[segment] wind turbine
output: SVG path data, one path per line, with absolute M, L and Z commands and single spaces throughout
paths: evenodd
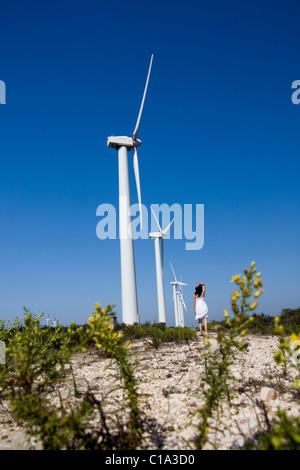
M 180 291 L 177 291 L 178 296 L 179 314 L 179 326 L 183 327 L 185 326 L 184 317 L 184 313 L 183 309 L 185 309 L 187 312 L 187 308 L 183 298 L 182 289 L 182 285 L 179 290 Z
M 158 226 L 160 232 L 150 232 L 148 237 L 154 239 L 155 245 L 156 274 L 157 282 L 158 311 L 159 319 L 159 323 L 166 323 L 166 315 L 165 300 L 163 282 L 163 270 L 164 248 L 164 238 L 167 234 L 171 226 L 174 221 L 174 218 L 164 230 L 161 229 L 159 222 L 151 206 L 150 206 Z M 160 244 L 159 240 L 161 240 L 161 253 L 160 250 Z
M 121 271 L 122 301 L 122 321 L 127 324 L 132 324 L 139 321 L 136 282 L 135 263 L 131 220 L 130 197 L 129 175 L 128 168 L 128 151 L 133 150 L 133 163 L 138 197 L 140 217 L 140 225 L 142 229 L 142 211 L 140 182 L 137 149 L 143 142 L 137 138 L 145 99 L 152 65 L 153 55 L 152 54 L 143 96 L 135 128 L 132 137 L 122 136 L 113 136 L 107 138 L 107 146 L 118 150 L 119 189 L 119 223 L 120 245 Z
M 179 291 L 177 291 L 177 287 L 178 285 L 182 286 L 187 284 L 177 280 L 172 264 L 170 263 L 173 273 L 174 277 L 174 281 L 170 283 L 173 287 L 173 297 L 175 316 L 175 326 L 182 326 L 182 321 L 180 318 L 180 308 L 178 298 Z

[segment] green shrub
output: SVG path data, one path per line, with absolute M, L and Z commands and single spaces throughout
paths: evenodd
M 139 339 L 144 338 L 149 340 L 149 345 L 154 348 L 158 348 L 161 344 L 171 342 L 180 342 L 184 341 L 187 342 L 196 337 L 195 329 L 184 327 L 166 327 L 166 325 L 161 323 L 154 324 L 148 323 L 144 323 L 146 324 L 121 325 L 121 330 L 124 334 L 124 338 L 133 339 Z
M 276 416 L 271 422 L 267 422 L 267 430 L 257 432 L 254 437 L 243 446 L 243 450 L 300 450 L 300 417 L 288 417 L 285 411 L 279 409 L 276 414 Z
M 111 321 L 111 306 L 105 310 L 95 303 L 96 308 L 86 327 L 76 327 L 74 323 L 68 329 L 60 328 L 40 328 L 40 317 L 35 317 L 28 311 L 24 323 L 24 328 L 16 331 L 7 343 L 7 363 L 0 367 L 0 401 L 9 401 L 14 415 L 25 423 L 28 432 L 41 440 L 44 449 L 134 449 L 140 441 L 142 430 L 142 423 L 138 402 L 137 384 L 127 354 L 129 343 L 124 343 L 121 332 L 116 332 Z M 123 407 L 117 404 L 115 410 L 111 410 L 109 416 L 105 413 L 105 398 L 99 400 L 88 390 L 73 403 L 61 399 L 56 387 L 58 380 L 67 376 L 67 366 L 73 352 L 84 351 L 91 342 L 98 348 L 107 351 L 111 358 L 111 362 L 117 366 L 123 390 L 125 394 Z M 59 404 L 53 405 L 55 396 Z M 98 425 L 91 425 L 95 421 Z
M 253 320 L 249 326 L 248 325 L 249 333 L 253 334 L 268 335 L 274 335 L 274 321 L 276 317 L 262 313 L 258 314 L 254 313 L 252 314 Z M 300 333 L 300 308 L 295 309 L 284 309 L 279 315 L 281 322 L 284 326 L 286 334 L 291 334 L 296 332 Z M 221 332 L 221 330 L 226 331 L 228 328 L 226 320 L 218 321 L 214 320 L 208 323 L 208 330 L 214 331 L 217 327 Z
M 22 329 L 22 322 L 16 317 L 15 319 L 10 322 L 5 322 L 4 320 L 0 320 L 0 341 L 4 341 L 6 343 L 14 336 L 16 332 Z

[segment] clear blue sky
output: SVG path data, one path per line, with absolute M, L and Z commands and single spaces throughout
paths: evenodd
M 291 83 L 300 78 L 299 48 L 300 44 L 300 1 L 169 1 L 39 0 L 0 1 L 0 79 L 6 82 L 8 104 L 0 106 L 0 318 L 22 317 L 23 304 L 37 314 L 43 310 L 66 325 L 73 320 L 80 324 L 86 322 L 96 301 L 103 305 L 114 302 L 120 320 L 121 302 L 119 240 L 98 240 L 96 209 L 102 203 L 118 204 L 117 152 L 106 147 L 106 138 L 111 135 L 132 135 L 138 113 L 151 53 L 155 56 L 139 135 L 143 143 L 139 151 L 142 202 L 148 207 L 153 203 L 205 204 L 205 238 L 203 250 L 185 251 L 185 240 L 166 239 L 164 276 L 168 323 L 174 323 L 170 262 L 188 285 L 183 292 L 187 306 L 186 325 L 193 325 L 192 296 L 196 282 L 206 282 L 210 320 L 223 318 L 223 309 L 230 305 L 231 277 L 255 260 L 265 286 L 258 310 L 273 316 L 288 307 L 300 306 L 299 234 L 300 106 L 291 102 Z M 135 247 L 139 309 L 142 322 L 158 320 L 153 240 L 136 240 Z M 130 152 L 129 157 L 132 203 L 137 202 Z

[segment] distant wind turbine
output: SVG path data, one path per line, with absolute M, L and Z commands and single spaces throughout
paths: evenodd
M 181 317 L 180 308 L 178 300 L 179 291 L 177 291 L 177 287 L 178 285 L 182 286 L 187 284 L 177 280 L 172 264 L 170 263 L 173 273 L 174 277 L 174 281 L 173 281 L 169 284 L 173 285 L 173 297 L 175 316 L 175 326 L 182 326 L 182 322 Z
M 148 237 L 154 239 L 155 245 L 156 274 L 157 282 L 158 311 L 159 321 L 161 323 L 166 323 L 166 314 L 165 301 L 163 281 L 163 270 L 164 248 L 164 238 L 167 234 L 171 226 L 174 221 L 174 218 L 164 230 L 161 229 L 160 225 L 155 213 L 152 208 L 152 206 L 150 206 L 158 226 L 160 232 L 150 232 Z M 161 253 L 160 250 L 160 244 L 159 239 L 161 242 Z
M 180 291 L 177 291 L 178 296 L 179 316 L 178 314 L 179 320 L 179 326 L 183 327 L 185 326 L 184 317 L 184 313 L 183 309 L 187 311 L 187 308 L 185 302 L 183 298 L 182 289 L 182 285 L 179 290 Z
M 126 324 L 132 324 L 139 321 L 135 266 L 133 240 L 131 223 L 130 196 L 129 176 L 128 167 L 128 151 L 133 150 L 133 163 L 138 197 L 140 217 L 140 226 L 142 229 L 142 211 L 140 182 L 137 149 L 143 142 L 137 138 L 145 99 L 152 65 L 153 55 L 152 54 L 143 96 L 135 128 L 133 133 L 133 137 L 121 136 L 113 136 L 107 138 L 107 146 L 118 150 L 119 184 L 119 222 L 120 244 L 121 272 L 122 300 L 122 321 Z

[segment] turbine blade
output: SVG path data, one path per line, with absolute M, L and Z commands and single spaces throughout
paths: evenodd
M 153 53 L 151 56 L 150 64 L 147 77 L 146 83 L 143 96 L 141 105 L 137 121 L 133 135 L 133 140 L 137 140 L 136 139 L 138 135 L 139 127 L 142 113 L 145 99 L 147 91 L 148 84 L 151 70 L 153 57 Z
M 173 219 L 170 223 L 162 232 L 163 236 L 165 236 L 173 223 L 174 221 L 174 217 Z
M 159 231 L 162 232 L 159 222 L 153 209 L 151 205 L 150 207 L 151 209 L 156 221 L 159 228 Z
M 162 236 L 161 241 L 161 253 L 162 265 L 162 269 L 163 271 L 164 261 L 164 240 Z
M 186 285 L 184 286 L 188 285 L 188 284 L 180 282 L 178 282 L 178 285 Z
M 174 277 L 176 282 L 178 283 L 174 270 L 172 265 L 170 261 L 170 263 L 173 273 Z
M 141 197 L 140 180 L 139 173 L 139 169 L 137 153 L 136 147 L 133 147 L 133 161 L 134 171 L 136 183 L 138 198 L 139 207 L 140 215 L 140 225 L 142 231 L 142 212 Z

